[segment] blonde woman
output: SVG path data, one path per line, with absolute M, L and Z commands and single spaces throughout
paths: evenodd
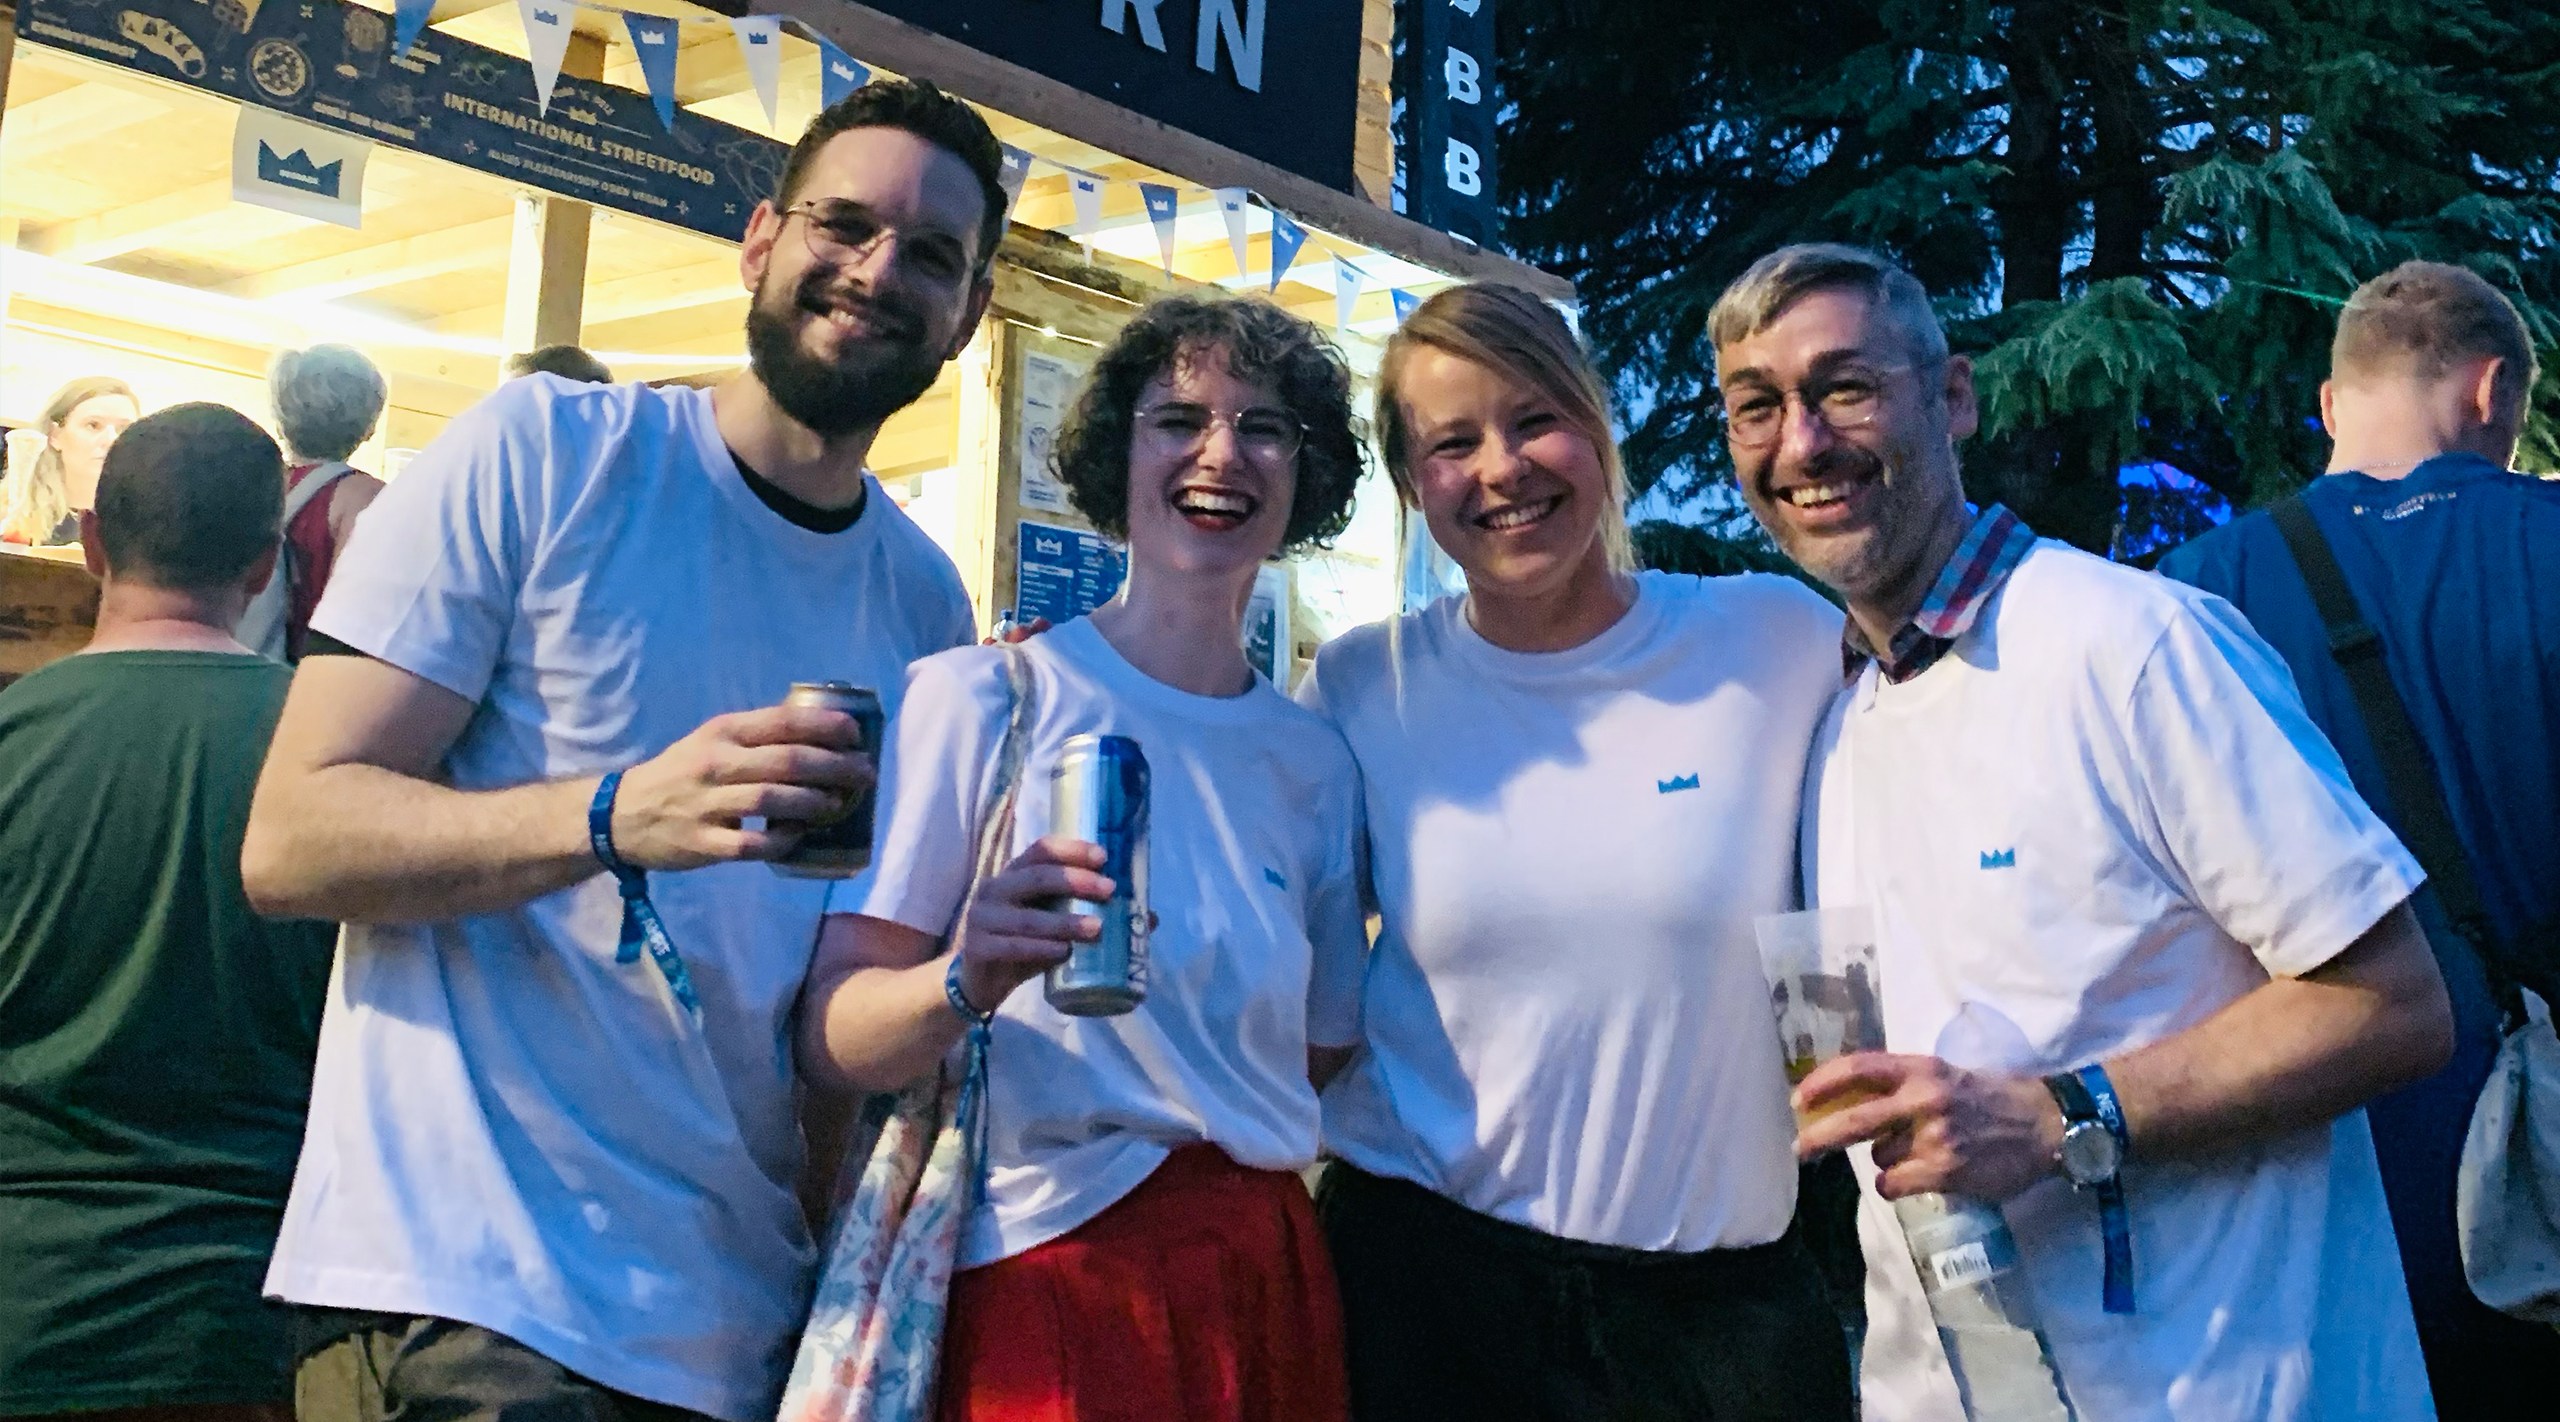
M 1847 1419 L 1853 1411 L 1844 1338 L 1810 1254 L 1790 1231 L 1797 1177 L 1785 1080 L 1753 939 L 1753 917 L 1795 907 L 1799 789 L 1812 734 L 1841 681 L 1839 612 L 1798 583 L 1766 575 L 1708 579 L 1632 571 L 1606 392 L 1558 313 L 1517 289 L 1474 284 L 1436 294 L 1392 338 L 1382 364 L 1375 425 L 1394 484 L 1466 576 L 1466 591 L 1399 619 L 1352 631 L 1321 650 L 1300 698 L 1342 730 L 1361 769 L 1372 893 L 1383 924 L 1362 985 L 1359 1040 L 1323 1097 L 1329 1167 L 1319 1202 L 1343 1290 L 1355 1413 L 1364 1422 L 1435 1418 Z
M 11 469 L 0 485 L 0 541 L 39 547 L 67 545 L 78 541 L 78 511 L 92 506 L 107 450 L 117 437 L 140 417 L 138 402 L 126 383 L 110 377 L 87 377 L 64 384 L 46 403 L 35 427 L 45 443 L 27 470 Z

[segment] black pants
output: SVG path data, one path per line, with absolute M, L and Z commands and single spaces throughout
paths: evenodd
M 1410 1183 L 1371 1176 L 1335 1161 L 1318 1189 L 1318 1211 L 1332 1248 L 1344 1300 L 1354 1415 L 1360 1422 L 1509 1422 L 1846 1422 L 1856 1417 L 1845 1338 L 1814 1260 L 1793 1233 L 1767 1246 L 1689 1254 L 1660 1254 L 1567 1241 L 1482 1216 Z
M 713 1422 L 700 1414 L 620 1393 L 575 1373 L 521 1343 L 484 1328 L 447 1319 L 309 1309 L 303 1311 L 295 1389 L 296 1422 Z

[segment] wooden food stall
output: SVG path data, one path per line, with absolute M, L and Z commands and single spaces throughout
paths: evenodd
M 97 373 L 125 378 L 148 408 L 210 398 L 272 422 L 262 372 L 276 350 L 328 340 L 357 345 L 387 372 L 391 401 L 377 436 L 350 462 L 389 478 L 454 415 L 495 386 L 507 354 L 561 341 L 587 346 L 625 379 L 713 381 L 744 363 L 737 239 L 795 137 L 828 96 L 871 75 L 924 76 L 977 105 L 1005 144 L 1016 197 L 989 320 L 925 398 L 890 421 L 873 453 L 875 475 L 960 565 L 980 615 L 1083 612 L 1117 585 L 1116 554 L 1071 512 L 1041 466 L 1058 414 L 1097 346 L 1153 295 L 1202 285 L 1262 291 L 1331 332 L 1365 379 L 1403 309 L 1455 279 L 1502 279 L 1569 303 L 1570 284 L 1401 216 L 1391 200 L 1391 0 L 1282 6 L 1242 0 L 1026 4 L 1019 0 L 761 0 L 753 6 L 656 0 L 558 6 L 460 0 L 0 0 L 0 423 L 25 426 L 64 379 Z M 1269 573 L 1273 673 L 1331 630 L 1395 612 L 1405 521 L 1384 478 L 1371 478 L 1339 546 Z M 0 668 L 62 651 L 81 610 L 55 566 L 32 572 L 11 560 L 0 588 Z

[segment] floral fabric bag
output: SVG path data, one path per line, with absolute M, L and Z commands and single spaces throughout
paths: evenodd
M 839 1182 L 836 1211 L 809 1317 L 780 1408 L 780 1422 L 927 1422 L 931 1418 L 948 1298 L 963 1226 L 982 1174 L 988 1025 L 982 1020 L 969 1031 L 960 1072 L 946 1062 L 934 1078 L 897 1093 L 878 1093 L 865 1100 Z M 1010 712 L 989 808 L 984 815 L 969 901 L 1002 864 L 1009 848 L 1034 699 L 1031 666 L 1018 647 L 1006 646 Z M 966 921 L 966 900 L 953 928 Z

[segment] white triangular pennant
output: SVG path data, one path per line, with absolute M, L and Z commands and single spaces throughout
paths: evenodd
M 517 0 L 527 37 L 529 56 L 537 93 L 538 108 L 545 116 L 562 66 L 577 7 L 567 0 Z
M 1240 187 L 1220 188 L 1216 193 L 1226 224 L 1239 278 L 1248 274 L 1249 220 L 1248 189 Z
M 1163 270 L 1169 277 L 1174 272 L 1177 238 L 1176 228 L 1179 206 L 1178 189 L 1169 186 L 1141 183 L 1139 187 L 1147 214 L 1154 228 L 1161 254 Z
M 1102 215 L 1104 178 L 1070 170 L 1069 174 L 1076 217 L 1076 235 L 1083 245 L 1086 259 L 1089 263 L 1093 256 L 1093 236 L 1100 225 Z
M 731 23 L 741 50 L 745 66 L 764 109 L 769 128 L 778 122 L 778 80 L 781 45 L 781 17 L 770 15 L 732 17 Z
M 1338 330 L 1348 331 L 1351 327 L 1354 310 L 1363 285 L 1363 274 L 1347 260 L 1337 255 L 1334 264 L 1334 280 Z

